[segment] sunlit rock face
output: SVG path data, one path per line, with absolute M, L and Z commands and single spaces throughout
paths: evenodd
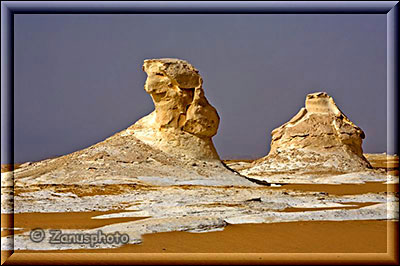
M 173 185 L 238 186 L 255 186 L 256 184 L 226 167 L 219 159 L 211 138 L 217 133 L 219 118 L 215 108 L 210 105 L 204 95 L 201 77 L 196 69 L 186 61 L 175 59 L 153 59 L 144 61 L 143 69 L 148 75 L 144 88 L 147 93 L 152 97 L 155 107 L 154 111 L 141 119 L 128 128 L 117 133 L 103 141 L 84 149 L 67 155 L 30 164 L 25 164 L 15 171 L 16 184 L 23 186 L 27 184 L 111 184 L 158 185 L 164 186 Z
M 347 172 L 361 170 L 371 167 L 363 155 L 362 146 L 362 141 L 365 137 L 364 132 L 346 117 L 337 106 L 332 98 L 326 93 L 320 92 L 307 95 L 305 105 L 291 120 L 279 127 L 273 130 L 271 134 L 272 138 L 270 151 L 267 156 L 254 162 L 252 165 L 262 172 L 272 172 L 300 170 L 306 172 Z
M 129 129 L 133 131 L 133 135 L 147 144 L 167 152 L 174 153 L 179 153 L 189 157 L 201 159 L 219 159 L 211 139 L 217 132 L 219 121 L 219 117 L 215 108 L 211 106 L 205 97 L 202 85 L 202 79 L 197 69 L 187 62 L 183 60 L 175 59 L 152 59 L 144 61 L 143 69 L 148 75 L 144 88 L 146 92 L 150 94 L 154 102 L 155 110 L 147 116 L 141 119 Z

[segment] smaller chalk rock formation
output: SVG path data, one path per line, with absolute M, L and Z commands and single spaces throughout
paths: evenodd
M 362 146 L 362 141 L 365 137 L 364 132 L 347 118 L 339 109 L 332 98 L 327 93 L 320 92 L 307 95 L 305 105 L 291 120 L 279 127 L 273 130 L 271 134 L 272 137 L 270 153 L 265 157 L 255 161 L 250 168 L 242 172 L 242 174 L 254 174 L 265 175 L 288 172 L 305 173 L 344 173 L 364 170 L 370 168 L 370 165 L 363 155 Z
M 147 73 L 148 77 L 145 84 L 145 91 L 151 95 L 155 106 L 155 110 L 147 116 L 141 119 L 128 129 L 133 135 L 145 143 L 166 152 L 203 160 L 220 160 L 211 139 L 217 132 L 219 121 L 219 117 L 215 108 L 211 106 L 205 97 L 202 85 L 203 81 L 197 70 L 189 62 L 182 60 L 165 58 L 167 59 L 153 59 L 144 61 L 143 70 Z
M 23 165 L 13 173 L 17 184 L 21 186 L 42 184 L 75 185 L 124 184 L 145 185 L 175 185 L 256 186 L 256 184 L 226 167 L 219 159 L 211 138 L 217 133 L 219 118 L 215 108 L 210 105 L 204 95 L 201 77 L 196 69 L 186 61 L 175 59 L 151 59 L 144 62 L 143 69 L 148 75 L 145 85 L 145 89 L 152 97 L 155 107 L 154 111 L 123 131 L 117 133 L 103 141 L 84 149 L 64 156 Z

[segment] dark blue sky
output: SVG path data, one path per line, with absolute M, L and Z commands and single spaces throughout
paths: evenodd
M 341 110 L 367 134 L 363 146 L 365 152 L 386 152 L 386 15 L 104 15 L 38 15 L 16 14 L 15 19 L 15 162 L 33 161 L 68 153 L 87 147 L 125 128 L 153 110 L 152 100 L 143 88 L 146 75 L 141 69 L 143 60 L 148 58 L 173 57 L 187 60 L 195 66 L 203 77 L 205 93 L 210 103 L 216 107 L 221 118 L 219 132 L 214 138 L 215 145 L 222 158 L 255 158 L 265 155 L 269 151 L 270 131 L 289 120 L 302 107 L 307 93 L 326 90 L 333 97 Z

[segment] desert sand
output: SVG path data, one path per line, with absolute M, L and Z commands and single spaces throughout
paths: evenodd
M 228 225 L 224 231 L 203 233 L 174 232 L 143 235 L 144 244 L 132 245 L 126 245 L 115 249 L 111 249 L 52 251 L 39 251 L 43 252 L 69 252 L 130 253 L 251 253 L 383 253 L 387 252 L 387 232 L 389 227 L 394 229 L 398 227 L 398 222 L 386 221 L 347 221 L 335 222 L 326 221 L 322 222 L 298 222 L 267 224 L 256 224 Z M 16 252 L 33 252 L 20 250 Z

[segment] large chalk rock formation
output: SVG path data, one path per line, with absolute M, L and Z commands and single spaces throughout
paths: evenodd
M 370 168 L 370 165 L 363 155 L 362 146 L 362 140 L 365 136 L 363 131 L 346 117 L 337 106 L 332 98 L 327 93 L 320 92 L 307 95 L 305 105 L 291 120 L 279 127 L 273 130 L 271 134 L 272 137 L 270 153 L 265 157 L 255 161 L 250 168 L 242 172 L 243 174 L 256 175 L 264 175 L 289 172 L 304 173 L 344 173 L 364 170 Z
M 169 153 L 180 154 L 184 156 L 200 159 L 211 160 L 220 160 L 211 139 L 217 132 L 219 121 L 219 117 L 215 108 L 211 106 L 205 97 L 202 85 L 202 79 L 197 70 L 190 64 L 184 60 L 172 59 L 153 59 L 144 61 L 143 69 L 148 75 L 145 85 L 146 92 L 150 94 L 153 100 L 156 109 L 149 115 L 141 119 L 131 127 L 127 131 L 147 144 Z
M 156 109 L 149 115 L 144 117 L 127 129 L 120 132 L 99 143 L 77 152 L 60 157 L 23 165 L 15 171 L 16 183 L 21 185 L 30 184 L 83 184 L 126 183 L 142 185 L 223 185 L 254 186 L 255 184 L 237 173 L 225 167 L 220 161 L 211 139 L 217 132 L 219 121 L 218 113 L 208 102 L 204 95 L 201 77 L 196 69 L 186 61 L 175 59 L 153 59 L 144 61 L 143 69 L 148 75 L 145 85 L 145 90 L 151 95 Z

